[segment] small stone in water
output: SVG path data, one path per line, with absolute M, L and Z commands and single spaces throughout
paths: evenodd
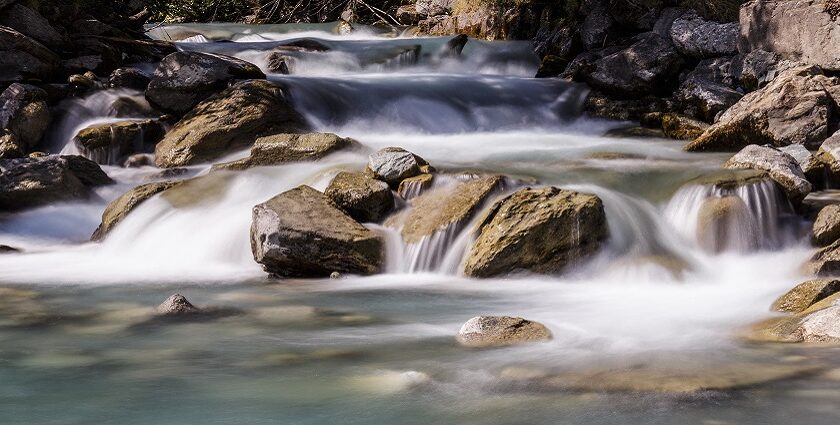
M 461 328 L 457 336 L 457 340 L 461 345 L 471 347 L 482 347 L 503 346 L 550 340 L 552 336 L 551 332 L 542 324 L 519 317 L 501 316 L 478 316 L 467 321 Z
M 164 315 L 178 315 L 196 313 L 200 311 L 200 310 L 192 304 L 181 294 L 173 294 L 157 307 L 157 313 Z
M 341 274 L 339 272 L 335 271 L 330 274 L 330 279 L 339 279 L 341 278 Z

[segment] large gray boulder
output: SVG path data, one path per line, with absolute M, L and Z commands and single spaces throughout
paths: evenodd
M 62 201 L 83 200 L 91 196 L 95 187 L 113 183 L 97 164 L 81 156 L 45 156 L 47 157 L 7 159 L 0 160 L 0 211 L 16 211 Z
M 679 52 L 688 57 L 700 59 L 732 55 L 737 53 L 737 44 L 739 29 L 737 22 L 723 23 L 708 21 L 693 12 L 687 12 L 673 22 L 670 32 L 671 39 Z
M 840 27 L 837 23 L 836 6 L 835 0 L 752 0 L 741 6 L 739 49 L 744 54 L 758 49 L 778 53 L 786 57 L 796 58 L 806 63 L 816 65 L 828 70 L 840 70 L 840 58 L 831 46 L 836 46 L 840 41 Z
M 551 339 L 552 335 L 548 328 L 542 324 L 519 317 L 501 316 L 478 316 L 470 319 L 462 325 L 456 338 L 460 345 L 476 348 L 505 346 L 546 341 Z
M 333 179 L 325 190 L 325 194 L 354 219 L 360 222 L 380 222 L 394 207 L 394 198 L 391 190 L 387 183 L 372 178 L 362 173 L 339 172 Z
M 243 170 L 253 167 L 278 165 L 290 162 L 307 161 L 312 161 L 320 159 L 334 152 L 360 146 L 353 138 L 343 138 L 331 133 L 304 133 L 300 134 L 288 133 L 281 133 L 257 138 L 248 157 L 239 160 L 214 165 L 215 169 Z
M 285 97 L 283 90 L 266 80 L 251 80 L 238 83 L 216 95 L 204 100 L 185 116 L 170 130 L 156 147 L 156 164 L 160 167 L 175 167 L 211 161 L 225 155 L 252 145 L 257 138 L 263 135 L 281 133 L 296 133 L 308 127 L 303 117 L 292 108 Z
M 72 141 L 84 156 L 100 164 L 109 165 L 121 164 L 132 154 L 148 152 L 152 151 L 157 142 L 161 140 L 165 133 L 165 126 L 159 120 L 150 119 L 146 120 L 128 120 L 96 125 L 80 130 Z
M 308 186 L 299 186 L 254 207 L 251 230 L 251 245 L 255 260 L 262 265 L 266 272 L 276 276 L 291 277 L 328 277 L 332 272 L 362 274 L 373 274 L 382 270 L 384 256 L 383 244 L 376 234 L 355 221 L 324 194 Z
M 210 53 L 182 51 L 170 54 L 163 59 L 158 66 L 146 90 L 146 96 L 150 103 L 163 110 L 180 114 L 187 112 L 203 100 L 227 87 L 229 82 L 233 80 L 266 78 L 257 66 L 233 57 Z
M 748 145 L 728 160 L 724 166 L 728 169 L 750 169 L 766 171 L 769 175 L 783 190 L 789 199 L 795 204 L 799 204 L 812 189 L 797 161 L 790 155 L 772 147 L 755 145 Z
M 836 78 L 824 76 L 817 67 L 800 67 L 789 70 L 778 76 L 764 88 L 748 94 L 721 115 L 718 121 L 696 140 L 684 148 L 689 151 L 736 151 L 750 144 L 782 146 L 793 144 L 801 144 L 808 148 L 815 149 L 828 137 L 829 125 L 838 107 L 831 91 L 835 90 L 838 83 Z
M 60 62 L 60 58 L 48 48 L 29 37 L 9 27 L 0 25 L 0 57 L 2 57 L 2 65 L 0 65 L 0 84 L 26 81 L 31 80 L 48 80 L 53 77 Z
M 585 74 L 585 81 L 595 88 L 609 94 L 619 96 L 636 96 L 669 91 L 674 83 L 684 62 L 682 58 L 670 41 L 654 33 L 644 33 L 632 39 L 632 44 L 628 47 L 594 61 L 592 72 Z
M 106 235 L 132 211 L 144 202 L 153 196 L 175 186 L 182 182 L 174 181 L 166 181 L 164 182 L 154 182 L 138 186 L 130 190 L 113 201 L 107 206 L 102 215 L 102 221 L 91 237 L 91 241 L 100 241 L 104 239 Z
M 525 188 L 497 202 L 491 208 L 477 227 L 477 237 L 467 256 L 464 271 L 466 275 L 476 277 L 491 277 L 519 271 L 528 271 L 538 273 L 557 273 L 576 260 L 584 258 L 598 250 L 607 236 L 606 216 L 602 202 L 597 196 L 548 187 L 539 189 Z
M 0 96 L 0 128 L 8 130 L 13 133 L 22 149 L 27 152 L 31 151 L 40 141 L 50 122 L 51 116 L 47 103 L 47 93 L 40 88 L 26 84 L 14 83 L 4 90 Z
M 65 47 L 67 42 L 63 36 L 54 28 L 50 24 L 47 20 L 36 11 L 20 3 L 16 3 L 4 9 L 0 15 L 0 25 L 6 26 L 12 28 L 46 46 L 52 49 L 59 49 Z
M 424 159 L 404 149 L 397 147 L 386 147 L 370 155 L 366 171 L 374 177 L 387 183 L 393 187 L 397 187 L 402 180 L 422 174 L 421 167 L 429 164 Z

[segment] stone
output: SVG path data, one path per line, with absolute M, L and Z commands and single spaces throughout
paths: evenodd
M 644 115 L 641 121 L 645 126 L 654 128 L 658 127 L 662 129 L 664 137 L 680 140 L 692 140 L 699 136 L 708 126 L 708 124 L 683 116 L 677 114 L 667 113 L 652 113 Z
M 103 241 L 107 234 L 123 220 L 136 208 L 141 204 L 153 196 L 175 186 L 182 182 L 174 181 L 166 181 L 164 182 L 154 182 L 138 186 L 128 191 L 110 203 L 105 209 L 102 215 L 102 221 L 91 237 L 91 241 Z
M 200 312 L 201 310 L 192 304 L 182 295 L 176 293 L 167 298 L 164 302 L 157 306 L 156 311 L 158 315 L 173 316 L 193 314 Z
M 449 14 L 452 10 L 454 0 L 417 0 L 415 3 L 415 9 L 418 14 L 424 17 L 431 17 Z
M 686 151 L 734 151 L 751 144 L 782 146 L 793 144 L 801 144 L 808 148 L 815 148 L 827 138 L 829 123 L 836 107 L 836 102 L 827 90 L 837 84 L 836 79 L 825 76 L 816 67 L 801 67 L 786 71 L 763 88 L 748 94 L 721 115 L 717 122 L 713 125 L 700 137 L 685 147 Z
M 67 42 L 61 34 L 53 28 L 47 20 L 36 11 L 22 4 L 18 3 L 5 8 L 0 15 L 0 25 L 6 26 L 12 28 L 46 46 L 53 49 L 60 49 L 66 46 Z
M 369 156 L 369 160 L 367 166 L 367 170 L 373 177 L 386 182 L 393 187 L 397 187 L 402 180 L 421 174 L 420 167 L 429 164 L 418 156 L 399 147 L 386 147 Z
M 266 134 L 295 133 L 308 127 L 304 118 L 291 107 L 282 89 L 265 80 L 251 80 L 238 83 L 216 95 L 204 100 L 178 122 L 165 136 L 155 149 L 157 167 L 168 168 L 190 165 L 213 160 L 225 155 L 252 145 L 257 138 Z
M 776 311 L 795 313 L 799 313 L 804 311 L 823 299 L 840 292 L 840 280 L 832 279 L 815 279 L 801 283 L 789 291 L 778 298 L 771 307 L 771 310 Z
M 151 80 L 152 79 L 141 70 L 137 68 L 126 67 L 124 68 L 118 68 L 111 73 L 108 80 L 108 87 L 113 88 L 127 88 L 142 91 L 146 90 Z
M 549 329 L 542 324 L 519 317 L 501 316 L 478 316 L 470 319 L 461 327 L 456 338 L 459 344 L 463 346 L 477 348 L 507 346 L 546 341 L 552 339 L 552 335 Z
M 824 141 L 820 146 L 816 155 L 816 159 L 822 164 L 828 167 L 829 171 L 836 177 L 834 178 L 840 177 L 840 131 L 833 134 Z
M 214 165 L 214 169 L 242 170 L 258 166 L 266 166 L 279 165 L 290 162 L 309 161 L 314 161 L 341 150 L 360 147 L 360 143 L 350 138 L 343 138 L 331 133 L 306 133 L 300 134 L 282 133 L 257 138 L 248 157 L 239 160 Z
M 703 78 L 693 77 L 688 77 L 680 86 L 675 96 L 684 111 L 689 115 L 710 123 L 715 121 L 718 116 L 737 103 L 743 96 L 743 94 L 723 84 L 711 81 Z
M 831 244 L 818 250 L 805 264 L 803 268 L 805 274 L 822 277 L 840 276 L 840 240 L 836 240 Z
M 537 189 L 525 188 L 495 203 L 476 226 L 476 238 L 465 259 L 464 274 L 473 277 L 492 277 L 520 271 L 539 273 L 557 273 L 577 260 L 582 259 L 598 250 L 608 234 L 605 211 L 601 201 L 597 196 L 549 187 Z
M 372 178 L 360 173 L 339 172 L 333 179 L 325 190 L 325 194 L 354 219 L 360 222 L 380 222 L 394 207 L 394 199 L 390 188 L 387 183 Z
M 153 150 L 158 141 L 162 139 L 166 131 L 165 126 L 158 120 L 147 119 L 149 120 L 128 120 L 96 125 L 80 130 L 72 140 L 82 155 L 100 164 L 109 165 L 118 165 L 122 163 L 132 154 L 149 152 Z
M 122 165 L 125 168 L 137 168 L 147 166 L 154 166 L 154 155 L 150 154 L 134 154 L 125 159 Z
M 675 103 L 669 99 L 663 99 L 652 96 L 648 96 L 638 99 L 616 99 L 599 92 L 591 92 L 584 102 L 584 109 L 587 114 L 594 117 L 626 121 L 640 121 L 644 115 L 651 113 L 674 112 L 677 110 Z
M 56 72 L 60 59 L 56 54 L 46 47 L 29 37 L 11 28 L 0 25 L 0 55 L 3 59 L 3 64 L 0 68 L 0 84 L 5 85 L 10 83 L 34 80 L 50 80 Z
M 44 90 L 27 84 L 14 83 L 5 89 L 0 96 L 0 128 L 9 130 L 13 133 L 20 147 L 27 152 L 33 149 L 40 141 L 50 123 L 51 115 L 46 101 L 48 96 Z
M 671 39 L 678 51 L 685 56 L 697 59 L 701 59 L 733 55 L 737 53 L 737 43 L 739 31 L 738 22 L 720 23 L 705 20 L 694 12 L 688 12 L 683 14 L 673 22 L 670 32 Z
M 270 72 L 274 73 L 283 74 L 290 74 L 290 65 L 293 61 L 293 58 L 284 53 L 279 52 L 271 52 L 266 55 L 266 62 L 267 68 Z
M 774 79 L 778 71 L 777 67 L 782 59 L 779 54 L 760 50 L 754 50 L 744 55 L 741 66 L 740 84 L 748 91 L 752 91 L 761 88 Z
M 179 114 L 185 113 L 212 95 L 225 89 L 232 80 L 260 79 L 265 78 L 265 74 L 255 65 L 233 57 L 209 53 L 181 51 L 168 55 L 160 62 L 146 90 L 146 96 L 150 103 L 163 110 Z
M 799 165 L 807 179 L 811 182 L 814 187 L 817 183 L 822 184 L 825 177 L 825 165 L 814 155 L 802 145 L 789 145 L 777 148 L 778 150 L 791 156 Z
M 0 159 L 0 211 L 17 211 L 63 201 L 84 200 L 93 195 L 92 188 L 113 183 L 97 164 L 81 156 L 44 156 L 44 157 L 9 159 Z
M 255 261 L 263 266 L 264 270 L 274 276 L 291 277 L 326 277 L 335 272 L 351 274 L 375 274 L 383 269 L 384 245 L 375 233 L 361 225 L 344 212 L 324 194 L 307 186 L 300 186 L 294 189 L 284 192 L 265 202 L 254 207 L 251 230 L 251 245 Z
M 750 216 L 749 208 L 739 196 L 724 196 L 722 197 L 710 198 L 704 201 L 698 212 L 697 230 L 696 238 L 701 248 L 708 252 L 717 254 L 733 248 L 739 247 L 737 241 L 733 241 L 732 231 L 741 232 L 748 230 L 738 227 L 742 223 L 747 222 Z M 756 240 L 758 235 L 754 235 Z
M 645 95 L 652 93 L 662 93 L 669 92 L 676 82 L 679 72 L 683 65 L 683 60 L 670 41 L 653 33 L 644 33 L 631 40 L 632 44 L 628 47 L 595 60 L 590 73 L 585 73 L 584 80 L 596 89 L 612 95 L 630 97 Z
M 21 158 L 25 157 L 27 149 L 23 147 L 15 135 L 7 129 L 4 129 L 0 135 L 0 159 Z
M 768 172 L 771 179 L 778 183 L 789 199 L 794 205 L 799 204 L 812 189 L 801 168 L 794 158 L 787 154 L 772 147 L 753 145 L 748 145 L 727 161 L 723 167 L 730 169 L 754 169 Z
M 665 5 L 664 0 L 610 0 L 608 10 L 613 18 L 619 26 L 636 31 L 647 31 L 652 30 L 659 16 Z
M 423 238 L 430 236 L 451 226 L 465 225 L 480 209 L 491 196 L 497 193 L 503 188 L 504 180 L 501 176 L 488 176 L 474 179 L 449 186 L 445 186 L 428 191 L 410 201 L 410 208 L 399 217 L 393 219 L 401 221 L 402 227 L 401 234 L 404 241 L 409 244 L 421 242 Z
M 604 47 L 609 44 L 616 35 L 614 20 L 609 14 L 604 6 L 594 8 L 590 13 L 588 13 L 585 17 L 580 30 L 580 35 L 583 47 L 587 50 Z
M 806 63 L 816 65 L 827 70 L 840 70 L 840 57 L 827 47 L 840 44 L 840 28 L 831 12 L 834 0 L 793 1 L 771 0 L 753 0 L 747 2 L 741 7 L 740 22 L 739 50 L 743 53 L 751 52 L 759 49 L 798 59 Z
M 409 200 L 421 195 L 423 192 L 432 187 L 434 180 L 434 174 L 420 174 L 420 175 L 408 178 L 401 181 L 397 190 L 397 193 L 405 200 Z
M 819 246 L 827 246 L 840 239 L 840 205 L 834 204 L 827 206 L 820 210 L 814 223 L 812 231 L 812 240 Z
M 808 315 L 801 320 L 798 326 L 793 332 L 794 338 L 803 342 L 830 343 L 835 344 L 840 342 L 840 305 L 836 300 L 831 306 L 814 312 Z

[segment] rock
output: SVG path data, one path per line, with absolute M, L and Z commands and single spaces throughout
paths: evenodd
M 258 138 L 252 146 L 250 156 L 239 160 L 213 165 L 217 169 L 243 170 L 253 167 L 278 165 L 290 162 L 307 161 L 312 161 L 320 159 L 330 154 L 341 150 L 361 146 L 352 138 L 343 138 L 331 133 L 304 133 L 302 134 L 275 134 Z
M 327 196 L 308 186 L 299 186 L 254 207 L 251 231 L 251 245 L 255 260 L 270 274 L 285 277 L 327 277 L 333 272 L 356 274 L 373 274 L 381 271 L 383 264 L 383 243 L 374 233 L 354 220 L 333 203 Z
M 598 92 L 591 92 L 584 103 L 584 109 L 590 116 L 614 120 L 633 121 L 638 121 L 646 114 L 655 112 L 658 113 L 676 111 L 676 106 L 670 99 L 663 99 L 651 96 L 647 96 L 640 99 L 615 99 Z
M 725 162 L 724 167 L 730 169 L 754 169 L 768 172 L 770 177 L 781 187 L 789 199 L 794 205 L 799 204 L 812 189 L 799 165 L 793 157 L 772 147 L 749 145 Z
M 822 187 L 824 184 L 826 169 L 826 165 L 821 162 L 818 158 L 802 145 L 789 145 L 778 148 L 778 150 L 791 156 L 799 165 L 809 182 L 811 182 L 814 190 L 818 186 Z
M 633 97 L 655 93 L 664 93 L 670 91 L 683 64 L 683 60 L 670 41 L 663 38 L 653 33 L 646 33 L 631 39 L 632 43 L 629 47 L 596 60 L 593 65 L 594 70 L 585 76 L 585 81 L 594 88 L 613 95 Z
M 5 85 L 11 83 L 32 80 L 49 80 L 53 76 L 60 61 L 58 56 L 40 43 L 11 28 L 0 25 L 0 55 L 3 59 L 3 66 L 0 66 L 0 85 Z
M 741 7 L 739 49 L 743 54 L 759 49 L 789 57 L 795 57 L 806 63 L 816 65 L 827 70 L 840 70 L 840 58 L 832 50 L 825 47 L 840 44 L 840 30 L 831 11 L 834 0 L 792 1 L 779 1 L 753 0 L 746 3 Z
M 741 93 L 725 85 L 702 78 L 690 77 L 683 82 L 675 96 L 677 100 L 681 105 L 683 110 L 689 115 L 708 122 L 714 122 L 717 116 L 727 110 L 738 102 L 743 96 Z
M 692 140 L 702 134 L 705 129 L 708 128 L 708 124 L 686 117 L 675 114 L 667 113 L 653 113 L 643 116 L 641 122 L 648 127 L 660 127 L 666 137 L 679 140 Z
M 663 10 L 654 24 L 652 31 L 661 36 L 667 38 L 671 38 L 671 29 L 675 21 L 688 11 L 686 9 L 675 7 L 668 7 Z
M 827 246 L 840 239 L 840 205 L 834 204 L 825 207 L 819 212 L 813 226 L 812 233 L 813 241 L 819 246 Z
M 291 107 L 285 97 L 283 90 L 267 81 L 261 80 L 253 80 L 238 83 L 216 95 L 203 101 L 177 123 L 165 136 L 155 149 L 157 166 L 164 168 L 183 166 L 213 160 L 236 150 L 249 147 L 260 135 L 282 133 L 294 133 L 307 127 L 305 119 Z
M 0 135 L 0 159 L 21 158 L 26 156 L 27 149 L 23 147 L 15 135 L 11 131 L 4 129 Z
M 133 154 L 126 159 L 122 165 L 125 168 L 137 168 L 147 166 L 154 166 L 154 156 L 151 154 Z
M 762 50 L 755 50 L 744 55 L 741 66 L 740 84 L 748 91 L 753 91 L 762 87 L 774 79 L 777 73 L 777 66 L 781 60 L 781 56 L 775 53 L 769 52 Z
M 824 141 L 820 146 L 816 156 L 817 161 L 826 166 L 836 179 L 840 178 L 840 131 L 833 134 Z
M 111 165 L 119 165 L 129 156 L 136 153 L 142 153 L 151 151 L 158 141 L 162 139 L 165 133 L 165 126 L 158 120 L 129 120 L 97 125 L 80 130 L 73 140 L 79 151 L 86 157 L 100 164 Z
M 192 304 L 182 295 L 177 293 L 172 295 L 168 298 L 156 308 L 156 312 L 160 315 L 165 315 L 170 316 L 192 314 L 202 311 Z
M 88 90 L 95 88 L 101 88 L 101 85 L 98 80 L 95 74 L 91 71 L 87 71 L 82 74 L 74 74 L 69 76 L 67 81 L 70 86 L 76 89 Z
M 558 76 L 562 74 L 570 62 L 567 59 L 552 55 L 547 55 L 542 60 L 535 76 L 535 78 L 545 78 Z
M 98 186 L 114 183 L 101 169 L 97 164 L 81 156 L 45 156 L 47 157 L 8 159 L 0 160 L 0 211 L 16 211 L 62 201 L 83 200 L 92 195 L 91 189 Z
M 17 253 L 21 252 L 21 250 L 17 248 L 6 245 L 0 245 L 0 255 L 3 254 Z
M 283 53 L 279 52 L 271 52 L 266 55 L 266 60 L 267 68 L 270 72 L 282 74 L 290 74 L 290 62 L 293 62 L 293 58 Z
M 400 182 L 397 192 L 404 200 L 409 200 L 421 195 L 423 192 L 432 187 L 434 179 L 434 174 L 421 174 L 419 175 L 405 179 Z
M 454 0 L 417 0 L 415 3 L 415 9 L 418 14 L 424 17 L 431 17 L 449 14 L 452 10 Z
M 837 276 L 840 275 L 840 240 L 836 240 L 830 245 L 822 248 L 815 253 L 805 264 L 803 268 L 805 274 L 823 277 Z
M 401 220 L 402 224 L 401 234 L 406 243 L 419 243 L 426 237 L 430 236 L 451 226 L 465 225 L 491 196 L 501 190 L 505 180 L 500 176 L 490 176 L 475 179 L 428 191 L 420 196 L 411 200 L 410 204 L 411 208 L 393 220 Z
M 582 24 L 580 34 L 581 40 L 585 49 L 588 50 L 604 47 L 610 43 L 616 34 L 614 21 L 607 11 L 605 5 L 595 8 L 586 15 Z
M 701 248 L 708 252 L 717 254 L 732 248 L 738 248 L 738 242 L 730 232 L 743 232 L 748 229 L 740 228 L 740 224 L 748 222 L 750 215 L 749 207 L 739 196 L 725 196 L 716 198 L 710 198 L 703 202 L 698 213 L 697 231 L 696 238 Z M 758 235 L 754 235 L 756 240 Z
M 739 26 L 737 22 L 721 23 L 707 21 L 692 11 L 682 15 L 673 22 L 670 32 L 670 37 L 676 48 L 680 53 L 688 57 L 700 59 L 732 55 L 737 54 L 737 43 L 739 31 Z
M 830 306 L 812 313 L 803 318 L 793 333 L 794 338 L 803 342 L 807 342 L 830 343 L 834 344 L 840 342 L 840 304 L 835 300 Z
M 390 188 L 386 183 L 372 178 L 360 173 L 340 172 L 330 183 L 325 192 L 328 197 L 354 219 L 360 222 L 380 222 L 394 207 L 394 199 Z
M 830 279 L 815 279 L 800 284 L 778 298 L 771 307 L 771 310 L 794 313 L 799 313 L 809 308 L 818 302 L 836 293 L 840 292 L 840 280 Z
M 801 67 L 789 70 L 779 76 L 764 88 L 746 95 L 737 103 L 722 114 L 717 122 L 695 141 L 684 148 L 689 151 L 734 151 L 750 144 L 782 146 L 793 144 L 801 144 L 808 148 L 816 148 L 828 135 L 829 122 L 837 104 L 827 90 L 837 84 L 836 79 L 827 77 L 814 67 Z
M 552 338 L 551 332 L 542 324 L 519 317 L 501 316 L 478 316 L 470 319 L 461 327 L 456 338 L 459 344 L 468 347 L 490 347 L 505 346 L 546 341 Z
M 421 174 L 420 166 L 429 164 L 418 156 L 399 147 L 386 147 L 369 156 L 367 168 L 368 172 L 375 178 L 384 181 L 393 187 L 397 187 L 402 180 Z
M 137 186 L 110 203 L 103 212 L 101 222 L 91 237 L 91 241 L 100 241 L 104 239 L 106 235 L 132 211 L 142 203 L 153 196 L 175 186 L 182 182 L 174 181 L 166 181 L 164 182 L 155 182 Z
M 146 98 L 155 106 L 166 111 L 182 114 L 188 111 L 210 96 L 226 88 L 231 80 L 244 79 L 261 79 L 266 77 L 256 65 L 228 56 L 208 53 L 183 51 L 170 54 L 162 60 L 155 71 L 146 91 Z
M 399 6 L 395 13 L 395 17 L 401 24 L 406 25 L 415 25 L 424 17 L 417 12 L 415 4 L 407 4 Z
M 664 0 L 610 0 L 608 9 L 611 15 L 618 25 L 631 30 L 642 31 L 647 31 L 653 29 L 659 15 L 665 5 Z
M 49 124 L 51 118 L 48 106 L 46 102 L 47 96 L 45 91 L 34 86 L 18 83 L 14 83 L 4 90 L 0 96 L 0 128 L 10 130 L 15 136 L 21 148 L 27 152 L 33 149 L 39 143 Z
M 486 214 L 477 227 L 477 238 L 467 255 L 464 274 L 474 277 L 491 277 L 522 270 L 538 273 L 557 273 L 573 262 L 597 251 L 607 236 L 606 218 L 602 201 L 596 196 L 549 187 L 539 189 L 525 188 L 495 203 Z
M 22 4 L 18 3 L 5 8 L 0 15 L 0 25 L 6 26 L 14 29 L 40 43 L 53 49 L 61 49 L 67 44 L 63 36 L 51 26 L 47 20 L 36 11 Z
M 113 71 L 109 77 L 108 82 L 108 87 L 113 88 L 128 88 L 142 91 L 146 90 L 151 80 L 151 78 L 138 68 L 125 67 L 127 68 L 119 68 Z
M 452 57 L 456 57 L 460 56 L 466 44 L 469 40 L 468 35 L 460 34 L 450 39 L 438 52 L 438 58 Z M 416 53 L 419 53 L 419 47 L 418 45 Z

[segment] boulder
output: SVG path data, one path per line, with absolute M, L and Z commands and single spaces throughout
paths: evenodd
M 386 147 L 369 156 L 369 159 L 366 171 L 375 178 L 384 181 L 393 187 L 397 187 L 402 180 L 421 174 L 420 166 L 429 165 L 425 160 L 414 154 L 398 147 Z
M 270 274 L 285 277 L 327 277 L 333 272 L 359 274 L 373 274 L 381 271 L 383 264 L 383 243 L 374 233 L 357 222 L 344 212 L 324 194 L 307 186 L 299 186 L 254 207 L 251 231 L 251 245 L 255 260 Z
M 837 81 L 824 75 L 816 67 L 801 67 L 786 71 L 762 89 L 748 94 L 721 115 L 717 122 L 695 141 L 684 148 L 689 151 L 734 151 L 751 144 L 782 146 L 793 144 L 801 144 L 808 148 L 815 148 L 826 139 L 830 122 L 837 106 L 835 101 L 827 90 L 835 86 Z
M 787 154 L 772 147 L 753 145 L 748 145 L 727 161 L 723 166 L 728 169 L 754 169 L 768 172 L 771 179 L 778 183 L 793 204 L 799 204 L 812 189 L 810 182 L 806 179 L 802 170 L 794 158 Z
M 829 171 L 837 178 L 840 178 L 840 131 L 833 134 L 824 141 L 820 146 L 816 156 L 818 161 L 828 167 Z
M 776 311 L 795 313 L 799 313 L 809 308 L 818 302 L 836 293 L 840 292 L 840 280 L 832 279 L 815 279 L 800 284 L 778 298 L 771 307 L 771 310 Z
M 109 165 L 117 165 L 122 163 L 132 154 L 148 152 L 152 151 L 156 143 L 162 139 L 166 130 L 164 125 L 158 120 L 149 119 L 147 120 L 128 120 L 96 125 L 80 130 L 73 140 L 79 151 L 86 157 L 100 164 Z
M 47 20 L 36 11 L 22 4 L 18 3 L 5 8 L 0 15 L 0 25 L 6 26 L 12 28 L 44 45 L 52 49 L 60 49 L 66 46 L 67 43 L 63 36 L 51 26 Z
M 26 156 L 27 149 L 23 147 L 15 135 L 11 131 L 4 129 L 0 135 L 0 159 L 21 158 Z
M 604 47 L 609 44 L 616 35 L 615 24 L 613 19 L 606 10 L 606 5 L 600 2 L 598 7 L 596 7 L 586 15 L 582 24 L 580 32 L 580 37 L 584 48 L 587 50 Z
M 81 156 L 43 156 L 0 160 L 0 211 L 16 211 L 62 201 L 84 200 L 93 194 L 91 188 L 113 183 L 97 164 Z
M 157 166 L 165 168 L 189 165 L 213 160 L 234 151 L 248 147 L 260 136 L 267 134 L 286 133 L 294 133 L 306 128 L 307 124 L 302 116 L 293 109 L 286 99 L 282 89 L 265 80 L 253 80 L 238 83 L 216 95 L 204 100 L 178 122 L 155 148 Z
M 387 183 L 372 178 L 362 173 L 339 172 L 330 183 L 326 189 L 325 194 L 354 219 L 360 222 L 380 222 L 394 207 L 394 199 L 390 188 Z
M 501 316 L 478 316 L 470 319 L 461 327 L 456 338 L 459 344 L 463 346 L 476 348 L 506 346 L 545 341 L 552 339 L 552 335 L 548 328 L 542 324 L 519 317 Z
M 307 161 L 312 161 L 320 159 L 330 154 L 341 150 L 361 146 L 352 138 L 343 138 L 331 133 L 313 133 L 293 134 L 285 133 L 271 135 L 257 138 L 251 149 L 250 156 L 239 160 L 213 165 L 217 169 L 242 170 L 258 166 L 267 166 L 278 165 L 290 162 Z
M 761 50 L 754 50 L 744 55 L 741 64 L 740 84 L 746 91 L 753 91 L 763 87 L 775 78 L 779 73 L 796 66 L 796 62 L 784 60 L 778 54 Z
M 779 147 L 778 150 L 791 156 L 798 163 L 804 174 L 813 187 L 812 189 L 825 186 L 826 172 L 826 164 L 822 163 L 818 158 L 802 145 L 790 145 Z
M 146 90 L 146 98 L 155 106 L 166 111 L 181 114 L 185 113 L 205 99 L 227 87 L 229 82 L 240 79 L 261 79 L 266 77 L 257 66 L 233 57 L 209 53 L 181 51 L 168 55 L 160 62 Z
M 729 232 L 743 232 L 748 230 L 739 225 L 749 220 L 750 215 L 749 206 L 738 196 L 724 196 L 722 197 L 710 198 L 704 201 L 698 212 L 696 238 L 701 248 L 708 252 L 717 254 L 730 249 L 742 247 L 735 235 Z M 758 241 L 758 235 L 753 235 L 752 241 Z
M 825 46 L 834 46 L 840 43 L 840 28 L 836 21 L 837 16 L 831 10 L 835 0 L 792 1 L 772 0 L 753 0 L 745 3 L 741 8 L 740 23 L 739 50 L 744 53 L 760 50 L 777 53 L 786 57 L 797 58 L 806 63 L 815 65 L 828 70 L 840 70 L 840 56 L 836 55 L 832 49 Z
M 166 299 L 166 300 L 156 307 L 157 314 L 167 316 L 172 316 L 192 314 L 201 312 L 201 310 L 188 301 L 183 295 L 175 293 Z
M 646 126 L 652 128 L 661 128 L 665 137 L 680 140 L 692 140 L 699 136 L 708 126 L 708 124 L 683 116 L 677 114 L 667 113 L 649 113 L 642 117 L 641 122 Z
M 477 237 L 467 255 L 464 272 L 469 277 L 491 277 L 522 270 L 538 273 L 555 273 L 561 271 L 569 264 L 598 250 L 607 236 L 606 216 L 602 202 L 597 196 L 549 187 L 539 189 L 525 188 L 495 203 L 477 226 Z
M 61 58 L 38 42 L 11 28 L 0 25 L 0 54 L 3 64 L 0 68 L 0 85 L 30 80 L 50 80 L 54 75 Z
M 675 96 L 681 106 L 683 111 L 687 114 L 707 122 L 714 122 L 717 116 L 737 103 L 743 96 L 741 93 L 723 84 L 702 78 L 694 77 L 688 77 L 681 85 Z
M 840 342 L 840 303 L 836 299 L 830 306 L 811 313 L 804 317 L 796 328 L 793 333 L 794 338 L 803 342 L 830 343 L 835 344 Z
M 411 208 L 393 220 L 402 220 L 402 238 L 407 243 L 418 243 L 424 238 L 430 236 L 451 226 L 465 225 L 479 210 L 482 205 L 494 194 L 501 190 L 505 180 L 500 176 L 489 176 L 445 186 L 428 191 L 410 201 Z
M 0 96 L 0 128 L 9 130 L 14 134 L 20 146 L 27 152 L 33 149 L 40 141 L 50 122 L 51 117 L 47 103 L 47 95 L 44 90 L 27 84 L 14 83 L 4 90 Z
M 405 200 L 409 200 L 421 195 L 423 192 L 432 187 L 434 180 L 434 174 L 420 174 L 420 175 L 408 178 L 401 181 L 397 190 L 397 193 Z
M 148 75 L 138 68 L 125 67 L 123 68 L 118 68 L 111 73 L 108 80 L 108 87 L 113 88 L 127 88 L 141 91 L 145 91 L 150 83 L 151 79 Z
M 670 41 L 653 33 L 646 33 L 633 38 L 629 47 L 607 55 L 594 61 L 592 72 L 585 75 L 585 81 L 594 88 L 613 95 L 633 97 L 653 93 L 662 93 L 669 92 L 676 83 L 677 76 L 683 64 L 683 60 Z
M 177 181 L 166 181 L 164 182 L 155 182 L 137 186 L 110 203 L 103 212 L 101 222 L 91 237 L 91 241 L 100 241 L 104 239 L 109 232 L 127 216 L 132 211 L 142 203 L 153 196 L 181 183 Z
M 685 56 L 692 58 L 701 59 L 733 55 L 737 53 L 737 43 L 739 31 L 738 22 L 722 23 L 707 21 L 694 12 L 686 12 L 673 22 L 670 31 L 671 40 L 678 51 Z
M 818 250 L 805 264 L 803 268 L 804 273 L 815 276 L 823 277 L 840 276 L 840 240 L 836 240 L 831 244 Z

